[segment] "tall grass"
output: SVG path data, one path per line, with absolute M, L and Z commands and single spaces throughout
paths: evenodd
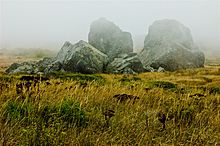
M 51 76 L 50 85 L 40 81 L 38 90 L 32 85 L 30 90 L 24 90 L 19 94 L 16 93 L 16 84 L 21 82 L 18 76 L 8 76 L 1 73 L 0 78 L 4 79 L 6 76 L 7 80 L 1 80 L 1 84 L 9 84 L 8 89 L 3 88 L 0 92 L 0 133 L 1 145 L 219 145 L 220 143 L 220 108 L 219 103 L 220 99 L 219 88 L 220 78 L 215 68 L 211 69 L 200 69 L 174 72 L 156 73 L 147 73 L 136 75 L 109 75 L 105 74 L 95 75 L 68 74 L 56 75 Z M 122 103 L 112 97 L 117 94 L 127 94 L 137 96 L 140 98 L 133 102 L 129 100 Z M 114 111 L 114 115 L 107 119 L 103 113 L 109 110 Z M 160 119 L 163 114 L 167 118 L 163 124 Z M 202 83 L 197 83 L 197 80 L 202 80 Z M 200 92 L 201 96 L 195 94 Z M 14 77 L 13 80 L 7 78 Z M 165 129 L 162 125 L 165 124 Z

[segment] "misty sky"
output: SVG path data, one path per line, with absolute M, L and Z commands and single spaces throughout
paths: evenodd
M 86 40 L 91 22 L 101 17 L 104 17 L 112 21 L 125 31 L 131 32 L 136 45 L 139 46 L 143 44 L 142 39 L 147 33 L 149 25 L 151 25 L 155 20 L 168 18 L 178 20 L 186 26 L 190 28 L 194 38 L 198 42 L 204 44 L 210 44 L 213 46 L 220 46 L 220 0 L 141 0 L 143 1 L 132 0 L 128 1 L 124 0 L 86 0 L 39 0 L 0 0 L 0 48 L 42 48 L 57 49 L 61 47 L 66 40 L 74 43 L 81 39 Z

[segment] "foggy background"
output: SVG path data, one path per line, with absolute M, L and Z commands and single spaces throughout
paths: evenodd
M 101 17 L 104 17 L 113 22 L 123 30 L 132 33 L 135 50 L 139 49 L 144 45 L 144 38 L 147 34 L 149 25 L 151 25 L 155 20 L 168 18 L 177 20 L 186 26 L 190 28 L 192 34 L 195 42 L 209 55 L 217 50 L 220 52 L 220 0 L 147 0 L 143 1 L 131 0 L 128 1 L 124 0 L 119 1 L 119 0 L 71 0 L 0 0 L 0 48 L 33 48 L 60 49 L 65 41 L 69 41 L 73 44 L 82 39 L 87 41 L 90 24 L 95 20 Z

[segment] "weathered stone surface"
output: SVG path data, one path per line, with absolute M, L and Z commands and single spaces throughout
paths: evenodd
M 118 57 L 119 54 L 124 54 L 128 53 L 133 52 L 133 41 L 130 33 L 122 31 L 121 29 L 112 22 L 109 21 L 104 18 L 100 18 L 92 23 L 90 27 L 90 31 L 88 37 L 89 44 L 90 44 L 99 50 L 107 55 L 110 59 L 111 60 L 117 57 Z
M 82 41 L 80 41 L 74 45 L 68 42 L 66 42 L 58 53 L 56 58 L 55 59 L 56 61 L 54 62 L 60 62 L 64 71 L 70 72 L 89 73 L 99 73 L 103 72 L 104 65 L 107 63 L 108 59 L 107 55 L 106 55 L 95 48 L 86 42 L 81 40 Z
M 46 73 L 48 69 L 49 66 L 54 62 L 54 58 L 51 58 L 48 57 L 44 58 L 38 62 L 36 63 L 37 67 L 36 71 L 37 69 L 37 72 L 45 72 Z
M 7 67 L 6 73 L 10 73 L 15 70 L 19 67 L 23 65 L 18 63 L 13 63 L 8 69 Z
M 157 71 L 158 72 L 165 72 L 165 69 L 161 67 L 159 67 Z
M 204 55 L 194 43 L 189 29 L 180 23 L 175 20 L 174 20 L 164 19 L 166 20 L 162 20 L 156 21 L 150 26 L 148 34 L 145 39 L 144 46 L 144 48 L 139 55 L 141 60 L 144 65 L 145 66 L 149 66 L 155 68 L 153 69 L 157 69 L 160 67 L 164 68 L 165 70 L 172 71 L 179 69 L 202 67 L 203 67 L 205 59 Z
M 16 63 L 12 64 L 6 71 L 8 73 L 27 73 L 32 74 L 37 72 L 37 66 L 35 62 L 24 62 L 20 64 Z
M 120 58 L 115 58 L 107 67 L 107 72 L 112 73 L 120 73 L 131 74 L 144 72 L 145 70 L 143 66 L 136 53 L 128 53 L 130 54 L 125 54 L 120 56 Z
M 64 72 L 63 67 L 63 65 L 59 62 L 54 62 L 50 64 L 48 64 L 48 66 L 44 69 L 43 73 L 44 72 L 45 74 L 53 72 L 62 71 Z
M 53 62 L 53 58 L 43 58 L 45 59 L 38 61 L 40 62 L 30 62 L 32 61 L 28 62 L 18 63 L 14 63 L 5 71 L 8 73 L 26 73 L 33 74 L 41 72 L 46 72 L 44 71 L 48 69 L 48 65 L 49 65 Z
M 155 72 L 156 70 L 152 67 L 148 66 L 144 66 L 144 67 L 147 73 L 148 72 Z

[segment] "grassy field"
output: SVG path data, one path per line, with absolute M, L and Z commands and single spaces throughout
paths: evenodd
M 135 75 L 123 75 L 97 74 L 91 75 L 54 73 L 46 77 L 39 77 L 37 76 L 29 78 L 24 75 L 8 75 L 3 72 L 0 73 L 0 140 L 1 145 L 78 145 L 82 146 L 111 145 L 215 145 L 220 145 L 220 77 L 220 66 L 209 66 L 199 69 L 182 70 L 174 72 L 154 73 L 146 73 Z
M 87 75 L 68 73 L 55 73 L 47 76 L 27 75 L 22 74 L 10 75 L 4 73 L 4 71 L 12 62 L 35 61 L 42 59 L 25 56 L 14 55 L 0 55 L 0 145 L 78 145 L 82 146 L 99 145 L 201 145 L 220 145 L 220 103 L 220 68 L 218 60 L 207 60 L 206 63 L 210 65 L 200 69 L 179 70 L 175 72 L 153 73 L 146 73 L 134 75 L 99 74 Z

